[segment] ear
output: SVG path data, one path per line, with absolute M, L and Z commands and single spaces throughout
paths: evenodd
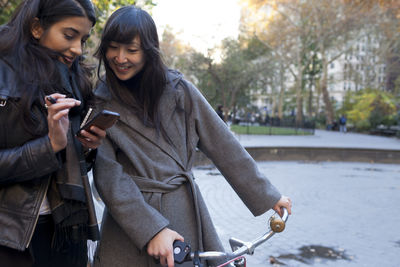
M 38 18 L 34 18 L 34 20 L 31 26 L 31 32 L 33 37 L 38 40 L 40 39 L 44 31 L 42 26 L 41 26 L 40 22 Z

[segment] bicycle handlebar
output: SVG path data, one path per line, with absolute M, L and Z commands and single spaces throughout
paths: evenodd
M 180 241 L 174 243 L 174 253 L 175 261 L 181 263 L 185 261 L 192 261 L 195 257 L 200 259 L 215 260 L 222 259 L 231 260 L 245 254 L 253 255 L 255 248 L 265 242 L 272 237 L 275 233 L 282 232 L 285 228 L 285 224 L 289 218 L 288 211 L 284 208 L 282 208 L 283 214 L 282 218 L 275 218 L 273 215 L 270 219 L 270 226 L 271 230 L 263 235 L 257 238 L 250 242 L 245 242 L 235 238 L 230 238 L 229 242 L 233 252 L 229 253 L 230 252 L 209 251 L 205 252 L 190 252 L 190 246 L 185 243 Z M 186 256 L 184 258 L 182 253 Z

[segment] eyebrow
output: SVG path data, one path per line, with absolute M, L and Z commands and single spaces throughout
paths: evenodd
M 132 45 L 140 47 L 140 43 L 134 41 L 129 43 L 128 44 L 128 45 Z

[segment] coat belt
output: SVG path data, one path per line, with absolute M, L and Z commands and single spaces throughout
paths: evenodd
M 162 195 L 173 191 L 177 189 L 182 185 L 188 182 L 189 183 L 192 195 L 195 211 L 198 235 L 198 247 L 201 252 L 203 250 L 202 231 L 201 221 L 196 188 L 192 172 L 183 172 L 170 177 L 160 181 L 144 177 L 136 176 L 132 176 L 132 177 L 136 184 L 142 192 L 147 193 L 153 193 L 152 199 L 156 202 L 158 206 L 156 208 L 161 212 L 162 200 Z

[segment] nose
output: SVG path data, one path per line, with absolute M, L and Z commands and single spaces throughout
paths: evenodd
M 115 61 L 120 64 L 121 63 L 123 63 L 127 61 L 127 59 L 125 53 L 123 49 L 119 49 L 115 57 Z
M 81 44 L 80 40 L 76 40 L 78 41 L 74 42 L 70 49 L 73 54 L 77 56 L 83 55 L 82 54 L 82 42 Z

